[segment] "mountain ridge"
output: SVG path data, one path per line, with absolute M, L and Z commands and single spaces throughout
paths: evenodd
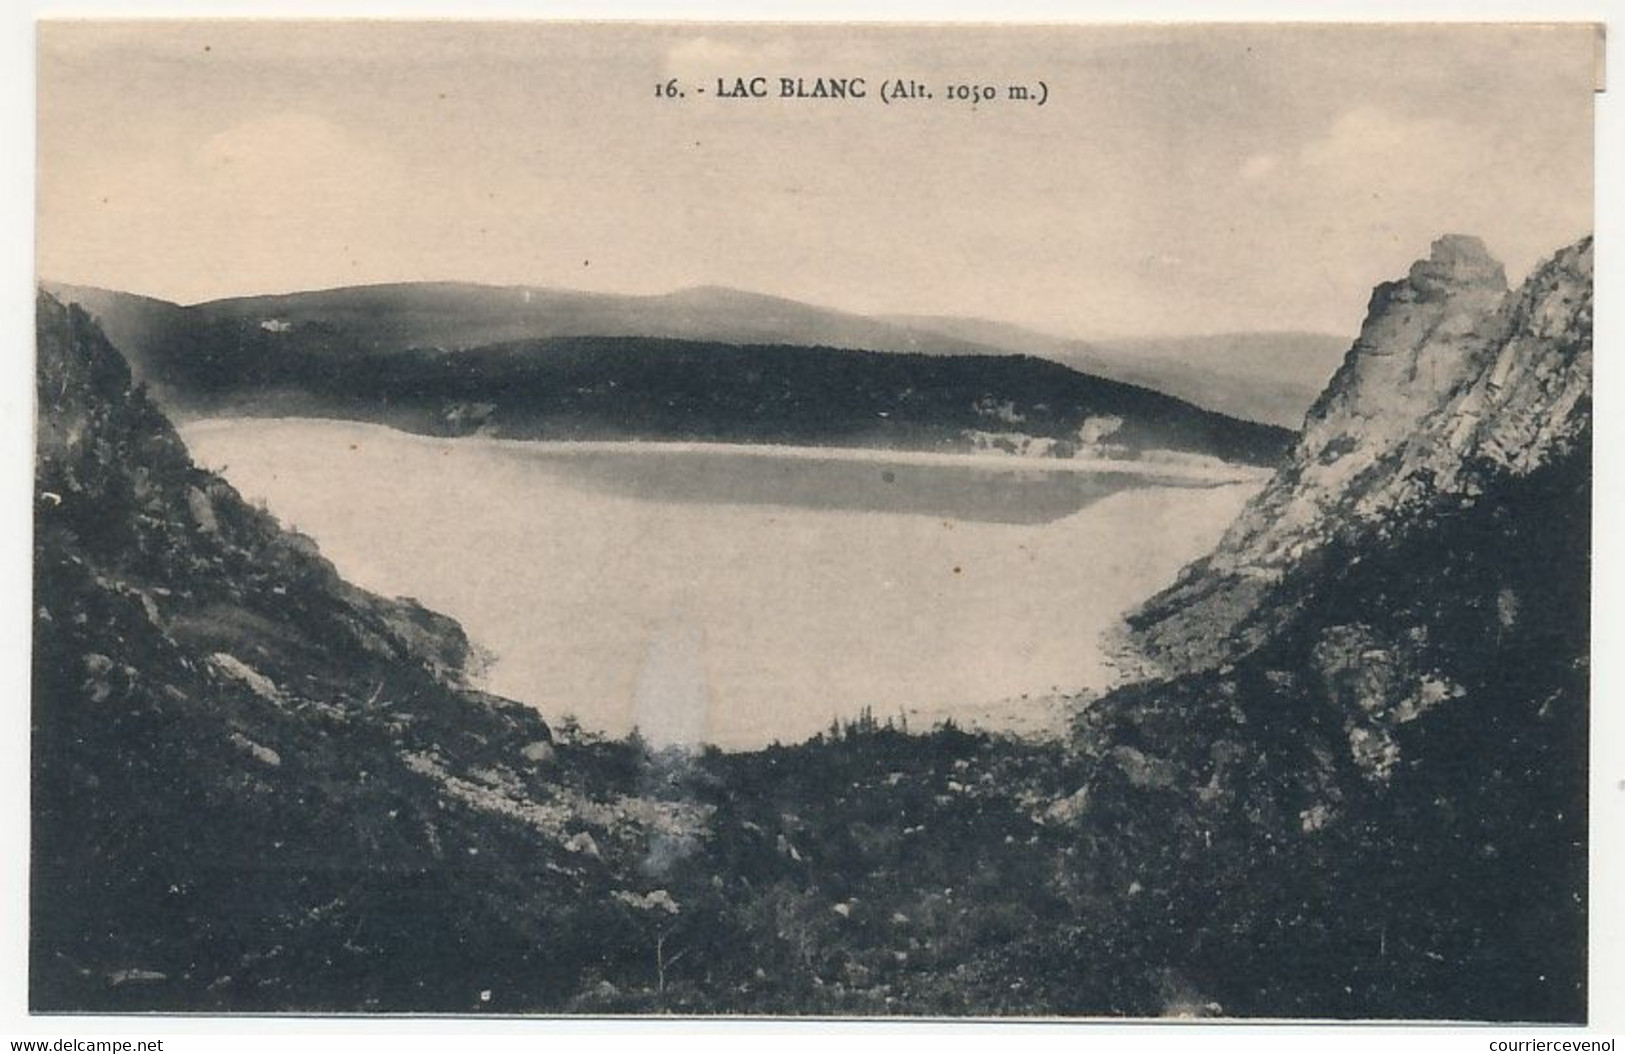
M 509 292 L 461 286 L 391 286 L 341 290 L 294 302 L 261 298 L 193 310 L 79 290 L 132 351 L 132 366 L 170 412 L 187 415 L 347 417 L 432 435 L 482 434 L 513 439 L 617 439 L 791 443 L 970 452 L 983 448 L 1039 456 L 1143 456 L 1162 451 L 1268 465 L 1287 447 L 1287 431 L 1211 412 L 1141 386 L 1081 374 L 1063 365 L 1023 354 L 928 354 L 917 351 L 881 352 L 815 345 L 732 343 L 658 336 L 519 336 L 552 309 Z M 604 318 L 594 315 L 591 326 L 550 320 L 554 328 L 598 329 Z M 488 342 L 450 349 L 450 333 Z M 408 287 L 411 301 L 404 307 L 397 292 Z
M 773 295 L 711 285 L 640 295 L 584 292 L 560 288 L 445 281 L 381 283 L 279 294 L 237 296 L 185 305 L 97 288 L 46 281 L 44 286 L 70 299 L 125 317 L 132 312 L 111 306 L 115 296 L 129 296 L 167 314 L 157 332 L 171 338 L 176 320 L 190 317 L 212 325 L 339 323 L 362 351 L 412 347 L 465 348 L 513 340 L 568 336 L 676 338 L 739 344 L 780 344 L 937 355 L 1030 354 L 1109 379 L 1151 388 L 1227 415 L 1295 429 L 1324 379 L 1326 348 L 1344 346 L 1341 338 L 1310 334 L 1219 334 L 1208 336 L 1078 341 L 1002 323 L 931 316 L 862 315 Z M 128 325 L 114 325 L 115 343 L 139 361 L 158 351 L 154 337 Z M 1253 358 L 1274 368 L 1260 369 Z
M 1346 351 L 1348 339 L 1335 335 L 1291 330 L 1071 338 L 985 319 L 918 315 L 881 316 L 911 326 L 1051 359 L 1084 372 L 1160 390 L 1217 411 L 1296 430 Z

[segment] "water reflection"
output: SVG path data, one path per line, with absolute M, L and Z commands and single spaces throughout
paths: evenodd
M 823 511 L 857 511 L 993 523 L 1035 525 L 1055 522 L 1122 490 L 1149 485 L 1204 488 L 1235 481 L 1140 471 L 1131 468 L 1078 471 L 1076 466 L 1002 458 L 964 456 L 925 461 L 876 454 L 872 457 L 768 457 L 731 448 L 685 449 L 624 445 L 622 449 L 533 444 L 531 449 L 503 444 L 504 455 L 551 471 L 572 485 L 608 495 L 687 504 L 772 505 Z

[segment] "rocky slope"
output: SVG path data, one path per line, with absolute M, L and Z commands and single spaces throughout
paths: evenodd
M 1288 461 L 1232 527 L 1210 557 L 1186 570 L 1173 588 L 1150 600 L 1132 621 L 1138 645 L 1166 671 L 1198 669 L 1233 657 L 1266 638 L 1289 610 L 1272 597 L 1273 586 L 1322 557 L 1331 541 L 1373 530 L 1391 535 L 1418 504 L 1452 495 L 1472 499 L 1490 475 L 1521 476 L 1572 451 L 1589 425 L 1592 246 L 1589 238 L 1559 253 L 1514 293 L 1507 293 L 1503 270 L 1477 239 L 1447 235 L 1403 279 L 1377 287 L 1360 336 L 1310 414 Z
M 1215 550 L 1137 616 L 1138 638 L 1167 675 L 1111 693 L 1078 721 L 1078 744 L 1101 764 L 1090 786 L 1090 819 L 1146 877 L 1130 908 L 1156 950 L 1230 1013 L 1283 1012 L 1320 1016 L 1583 1020 L 1585 1013 L 1592 250 L 1590 238 L 1560 251 L 1513 293 L 1503 292 L 1501 271 L 1475 240 L 1445 237 L 1403 280 L 1378 287 L 1361 337 L 1317 406 L 1291 459 Z
M 495 985 L 497 1007 L 519 996 L 493 979 L 562 977 L 571 991 L 585 945 L 543 949 L 542 936 L 587 912 L 615 916 L 616 875 L 636 882 L 653 841 L 690 838 L 705 822 L 693 806 L 644 796 L 620 754 L 553 744 L 549 728 L 530 708 L 469 689 L 462 675 L 470 647 L 457 625 L 406 600 L 386 600 L 347 585 L 308 541 L 242 501 L 226 481 L 193 466 L 178 436 L 132 380 L 123 360 L 83 312 L 42 296 L 38 306 L 38 428 L 35 561 L 31 1007 L 35 1009 L 480 1008 L 479 990 Z

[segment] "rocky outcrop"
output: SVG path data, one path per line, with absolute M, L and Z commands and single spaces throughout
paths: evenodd
M 1144 893 L 1129 906 L 1170 960 L 1229 1010 L 1280 1009 L 1259 979 L 1271 978 L 1312 1016 L 1582 1020 L 1585 1008 L 1586 781 L 1589 631 L 1592 241 L 1588 238 L 1557 253 L 1512 293 L 1503 293 L 1500 269 L 1474 240 L 1447 237 L 1404 279 L 1378 288 L 1363 333 L 1312 414 L 1292 457 L 1208 556 L 1136 616 L 1138 639 L 1165 674 L 1109 693 L 1080 715 L 1075 743 L 1099 764 L 1087 789 L 1092 823 L 1133 868 Z
M 651 840 L 694 839 L 706 817 L 692 805 L 644 800 L 624 749 L 602 744 L 589 758 L 554 739 L 532 708 L 470 689 L 463 677 L 471 646 L 457 624 L 410 601 L 382 598 L 346 583 L 309 539 L 286 530 L 218 477 L 193 465 L 179 436 L 132 378 L 124 359 L 83 312 L 41 296 L 37 309 L 38 383 L 33 664 L 31 1006 L 36 1010 L 471 1009 L 494 978 L 565 976 L 568 993 L 588 945 L 547 946 L 561 914 L 598 904 L 648 857 Z M 585 838 L 598 849 L 590 858 L 576 850 Z
M 1360 336 L 1313 409 L 1287 462 L 1227 532 L 1213 554 L 1184 571 L 1176 585 L 1149 601 L 1130 621 L 1137 642 L 1158 667 L 1170 674 L 1228 662 L 1266 640 L 1287 613 L 1275 588 L 1294 570 L 1322 557 L 1333 539 L 1386 530 L 1438 494 L 1473 496 L 1486 472 L 1526 474 L 1571 448 L 1589 421 L 1592 245 L 1589 238 L 1561 251 L 1514 292 L 1507 292 L 1504 271 L 1477 239 L 1452 234 L 1435 241 L 1429 257 L 1414 264 L 1405 278 L 1376 288 Z

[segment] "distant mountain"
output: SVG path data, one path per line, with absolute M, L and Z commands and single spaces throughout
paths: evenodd
M 696 287 L 658 295 L 602 294 L 549 288 L 444 282 L 397 283 L 216 300 L 185 307 L 150 298 L 90 287 L 45 282 L 42 287 L 67 302 L 78 302 L 111 327 L 108 333 L 127 354 L 148 358 L 180 317 L 229 333 L 236 328 L 318 328 L 337 345 L 362 353 L 410 348 L 458 350 L 511 341 L 593 336 L 653 337 L 740 344 L 783 344 L 938 354 L 997 353 L 1005 350 L 942 334 L 781 298 L 720 287 Z
M 1029 355 L 989 354 L 951 338 L 900 338 L 898 328 L 769 298 L 716 290 L 696 290 L 661 298 L 622 298 L 457 285 L 371 287 L 217 302 L 184 309 L 143 298 L 58 287 L 99 315 L 126 340 L 135 372 L 174 413 L 331 416 L 373 421 L 428 434 L 565 439 L 670 439 L 883 446 L 919 450 L 969 450 L 981 445 L 1066 456 L 1079 451 L 1137 458 L 1157 449 L 1265 466 L 1285 451 L 1290 435 L 1281 429 L 1220 415 L 1145 388 L 1090 376 Z M 618 334 L 616 329 L 771 335 L 776 343 L 751 344 Z M 791 334 L 821 334 L 853 344 L 888 335 L 900 346 L 883 352 L 785 342 Z M 514 333 L 594 331 L 597 335 L 510 338 Z M 923 344 L 936 353 L 901 350 L 901 344 Z
M 1089 786 L 1089 828 L 1142 864 L 1128 925 L 1161 934 L 1152 941 L 1225 1008 L 1257 1007 L 1318 1016 L 1584 1021 L 1586 1009 L 1587 782 L 1593 257 L 1590 238 L 1559 252 L 1515 291 L 1477 239 L 1445 236 L 1401 279 L 1377 287 L 1356 347 L 1316 404 L 1293 454 L 1216 547 L 1132 618 L 1133 639 L 1160 675 L 1109 694 L 1080 716 L 1078 743 L 1103 766 Z
M 183 326 L 208 330 L 223 340 L 248 340 L 259 327 L 319 332 L 333 347 L 368 353 L 413 348 L 453 350 L 524 340 L 595 336 L 670 338 L 729 344 L 779 344 L 938 355 L 1024 354 L 1050 359 L 1079 371 L 1158 390 L 1220 413 L 1294 429 L 1348 346 L 1345 339 L 1316 334 L 1235 334 L 1204 337 L 1084 342 L 984 320 L 924 316 L 869 317 L 766 295 L 708 286 L 649 296 L 600 294 L 543 288 L 452 283 L 400 283 L 211 301 L 190 307 L 89 287 L 46 283 L 44 287 L 67 302 L 79 302 L 100 319 L 141 376 Z
M 324 325 L 349 337 L 359 349 L 377 351 L 409 347 L 459 349 L 520 340 L 592 336 L 656 337 L 738 344 L 782 344 L 943 354 L 1002 350 L 980 347 L 955 337 L 898 326 L 879 320 L 777 297 L 712 286 L 690 288 L 659 295 L 635 296 L 528 287 L 501 287 L 459 283 L 408 283 L 212 301 L 197 308 L 208 319 Z
M 1305 413 L 1346 354 L 1349 342 L 1344 336 L 1305 332 L 1265 332 L 1134 338 L 1070 339 L 988 320 L 926 316 L 885 316 L 912 331 L 928 331 L 1008 350 L 1045 357 L 1086 373 L 1152 388 L 1216 411 L 1297 430 Z

